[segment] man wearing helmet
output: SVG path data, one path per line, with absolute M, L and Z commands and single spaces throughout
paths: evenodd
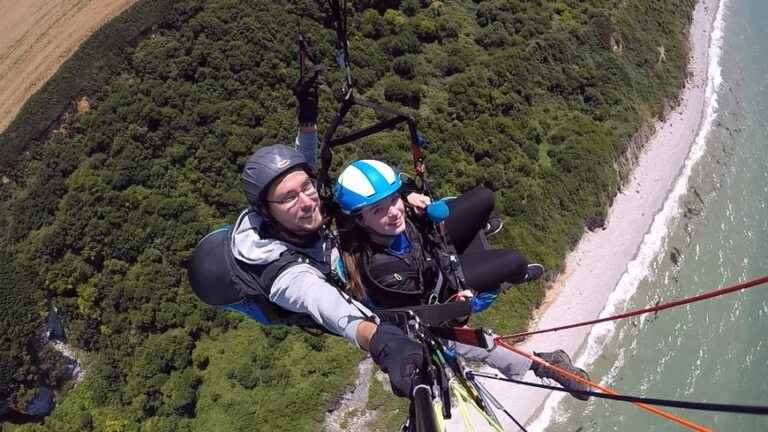
M 342 336 L 371 353 L 372 358 L 389 376 L 394 393 L 400 396 L 410 396 L 412 390 L 421 380 L 424 358 L 423 346 L 408 338 L 398 327 L 388 324 L 378 324 L 366 307 L 341 292 L 331 281 L 335 264 L 339 261 L 339 255 L 331 236 L 324 230 L 320 202 L 313 175 L 317 140 L 315 123 L 317 118 L 317 96 L 314 84 L 315 76 L 295 91 L 299 104 L 299 119 L 300 127 L 295 149 L 284 145 L 275 145 L 259 148 L 248 160 L 242 172 L 243 187 L 250 207 L 240 214 L 234 226 L 214 231 L 200 241 L 193 254 L 189 267 L 190 285 L 199 298 L 208 304 L 239 312 L 266 325 L 279 324 L 320 327 L 328 332 Z

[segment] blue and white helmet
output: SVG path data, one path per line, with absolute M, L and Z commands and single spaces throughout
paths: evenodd
M 334 192 L 335 201 L 340 205 L 342 211 L 346 214 L 353 214 L 390 196 L 398 191 L 402 185 L 402 181 L 398 173 L 391 167 L 385 163 L 375 160 L 358 160 L 349 165 L 342 171 L 337 180 Z

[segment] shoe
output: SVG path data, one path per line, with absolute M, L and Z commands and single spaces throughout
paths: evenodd
M 555 381 L 567 390 L 589 391 L 592 388 L 588 385 L 577 381 L 554 369 L 535 362 L 531 365 L 531 369 L 537 377 L 544 379 L 550 379 Z M 562 350 L 557 350 L 553 352 L 544 352 L 540 353 L 534 352 L 535 356 L 543 360 L 549 364 L 578 376 L 589 381 L 589 375 L 582 369 L 574 366 L 568 354 Z M 571 393 L 572 396 L 583 401 L 587 401 L 590 396 Z
M 539 279 L 543 274 L 545 269 L 544 269 L 543 265 L 536 263 L 532 263 L 527 266 L 526 274 L 522 282 L 531 282 Z
M 486 224 L 484 231 L 487 238 L 499 232 L 503 227 L 503 222 L 501 218 L 495 217 L 491 217 Z

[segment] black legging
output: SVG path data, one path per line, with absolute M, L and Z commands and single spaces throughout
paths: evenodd
M 447 202 L 450 212 L 449 216 L 445 223 L 449 238 L 459 254 L 464 274 L 468 285 L 477 292 L 483 292 L 497 290 L 505 282 L 516 284 L 523 282 L 525 276 L 528 263 L 527 259 L 517 252 L 505 249 L 495 250 L 487 249 L 487 241 L 485 237 L 484 229 L 495 204 L 494 193 L 480 185 L 456 198 Z

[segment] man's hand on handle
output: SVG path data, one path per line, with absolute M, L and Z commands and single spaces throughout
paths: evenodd
M 425 382 L 424 376 L 426 355 L 424 347 L 419 343 L 411 339 L 399 328 L 390 324 L 380 324 L 370 342 L 370 353 L 374 361 L 389 376 L 393 394 L 402 397 L 412 397 L 413 390 L 416 386 Z

